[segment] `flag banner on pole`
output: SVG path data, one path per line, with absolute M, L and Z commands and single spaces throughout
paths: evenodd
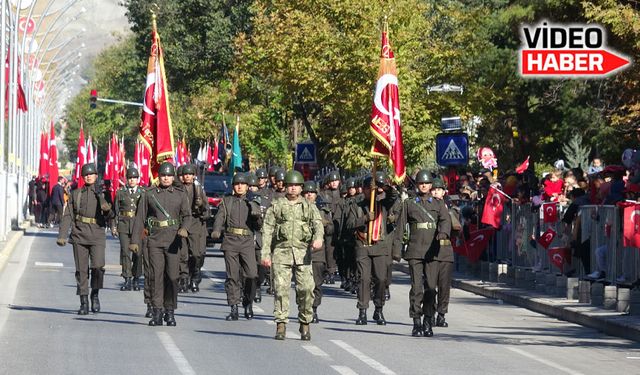
M 81 126 L 78 138 L 77 154 L 76 161 L 75 172 L 72 180 L 77 183 L 77 188 L 82 188 L 84 185 L 84 180 L 81 175 L 81 168 L 86 162 L 87 149 L 85 143 L 84 132 L 82 124 Z
M 489 190 L 485 202 L 481 222 L 485 224 L 489 225 L 495 228 L 499 228 L 501 224 L 502 215 L 504 208 L 504 203 L 507 199 L 506 194 L 495 187 L 491 186 Z
M 50 195 L 54 186 L 57 182 L 59 174 L 58 165 L 58 154 L 55 136 L 55 131 L 53 119 L 50 124 L 50 129 L 49 150 L 48 154 L 49 158 L 49 172 L 48 170 L 49 178 L 49 193 Z
M 233 137 L 232 154 L 229 166 L 229 171 L 230 175 L 234 175 L 237 169 L 242 170 L 242 157 L 239 136 L 239 118 L 238 116 L 236 126 L 234 130 Z
M 157 170 L 161 163 L 174 157 L 174 147 L 173 134 L 169 108 L 169 101 L 164 64 L 163 53 L 154 15 L 153 21 L 152 42 L 148 64 L 145 92 L 139 138 L 150 154 L 150 165 L 153 178 L 157 178 Z
M 519 174 L 523 174 L 529 167 L 529 156 L 527 156 L 526 160 L 519 166 L 516 169 L 516 173 Z
M 385 29 L 382 33 L 382 44 L 378 76 L 373 100 L 370 129 L 374 137 L 374 142 L 371 151 L 373 155 L 387 158 L 392 166 L 393 173 L 392 178 L 397 184 L 404 180 L 406 173 L 401 127 L 399 94 L 397 72 L 394 54 L 388 39 L 388 32 L 385 24 Z
M 40 146 L 40 150 L 39 169 L 38 177 L 42 179 L 44 177 L 48 174 L 49 164 L 48 150 L 49 148 L 49 140 L 47 132 L 41 132 Z

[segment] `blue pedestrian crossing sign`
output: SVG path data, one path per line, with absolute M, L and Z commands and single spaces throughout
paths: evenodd
M 296 146 L 296 163 L 317 163 L 316 156 L 316 149 L 315 144 L 311 143 L 298 143 Z
M 468 137 L 466 133 L 441 133 L 436 136 L 436 162 L 441 166 L 459 166 L 468 164 L 469 154 Z

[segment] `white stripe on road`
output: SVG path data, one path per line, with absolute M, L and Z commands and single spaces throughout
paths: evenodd
M 156 332 L 162 344 L 182 375 L 195 375 L 195 372 L 186 359 L 181 351 L 176 345 L 173 340 L 168 333 L 164 332 Z
M 539 362 L 563 372 L 568 374 L 575 375 L 582 375 L 582 373 L 573 370 L 553 362 L 537 356 L 533 354 L 527 352 L 521 349 L 512 347 L 507 347 L 507 349 L 523 356 Z
M 331 368 L 333 369 L 337 372 L 342 375 L 358 375 L 357 373 L 350 368 L 346 366 L 342 366 L 332 365 Z
M 286 337 L 290 339 L 299 339 L 300 337 L 294 333 L 290 331 L 286 331 Z
M 321 349 L 318 347 L 314 345 L 302 345 L 302 347 L 310 353 L 315 356 L 322 357 L 329 359 L 331 359 L 329 355 Z
M 35 264 L 36 267 L 62 267 L 64 266 L 63 263 L 57 262 L 40 262 L 36 261 Z
M 640 357 L 625 357 L 628 359 L 632 359 L 636 360 L 640 359 Z
M 351 346 L 345 342 L 341 340 L 329 340 L 344 350 L 348 352 L 375 370 L 383 374 L 390 375 L 395 375 L 395 372 L 386 367 L 377 361 L 361 352 L 357 349 Z
M 261 307 L 253 305 L 255 306 L 253 308 L 254 312 L 260 313 L 261 314 L 265 312 Z

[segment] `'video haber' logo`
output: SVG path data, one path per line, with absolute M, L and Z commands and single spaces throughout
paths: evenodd
M 548 77 L 553 78 L 605 76 L 630 65 L 630 59 L 616 52 L 606 49 L 605 31 L 599 25 L 585 25 L 578 24 L 564 25 L 554 24 L 544 21 L 535 26 L 524 25 L 520 32 L 523 45 L 519 52 L 519 72 L 524 77 Z

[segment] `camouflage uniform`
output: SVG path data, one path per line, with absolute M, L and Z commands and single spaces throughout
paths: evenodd
M 312 271 L 312 259 L 310 245 L 312 241 L 323 239 L 324 233 L 322 221 L 318 209 L 303 198 L 299 196 L 296 200 L 290 201 L 286 198 L 276 199 L 268 209 L 264 221 L 262 235 L 263 243 L 261 257 L 262 261 L 271 258 L 274 294 L 274 320 L 278 323 L 287 323 L 289 314 L 289 297 L 292 272 L 295 272 L 296 286 L 296 299 L 299 311 L 298 318 L 301 324 L 310 324 L 314 315 L 312 311 L 314 282 Z M 272 247 L 274 252 L 269 252 Z

